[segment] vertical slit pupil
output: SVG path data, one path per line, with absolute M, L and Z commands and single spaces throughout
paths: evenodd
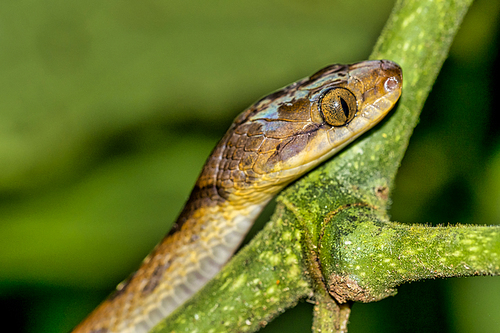
M 341 97 L 339 97 L 341 105 L 342 105 L 342 109 L 345 115 L 346 119 L 349 119 L 349 108 L 347 102 Z

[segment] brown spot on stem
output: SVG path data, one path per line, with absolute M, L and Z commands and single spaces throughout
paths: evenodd
M 395 290 L 391 289 L 386 289 L 384 293 L 378 295 L 373 293 L 370 289 L 364 288 L 359 285 L 357 281 L 352 279 L 347 276 L 343 276 L 335 274 L 332 274 L 329 279 L 328 286 L 328 290 L 330 294 L 339 304 L 343 304 L 352 301 L 361 302 L 365 303 L 378 301 L 391 295 L 395 295 Z
M 388 200 L 389 194 L 389 188 L 386 186 L 378 186 L 375 188 L 375 192 L 376 196 L 383 200 Z
M 355 301 L 362 302 L 366 303 L 375 300 L 374 297 L 370 296 L 369 292 L 360 287 L 356 281 L 349 278 L 334 274 L 330 278 L 328 289 L 330 294 L 338 303 L 343 304 L 349 301 Z

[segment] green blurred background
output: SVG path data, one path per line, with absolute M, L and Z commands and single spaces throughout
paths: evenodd
M 0 290 L 1 321 L 10 324 L 13 332 L 67 332 L 95 307 L 141 260 L 166 233 L 184 203 L 206 157 L 236 115 L 261 96 L 334 62 L 353 62 L 367 58 L 393 6 L 393 1 L 260 0 L 244 1 L 160 0 L 58 1 L 8 0 L 0 2 Z M 396 220 L 408 223 L 500 223 L 500 122 L 498 101 L 500 1 L 478 0 L 470 9 L 423 112 L 397 180 L 392 216 Z M 500 332 L 500 278 L 482 277 L 429 281 L 402 286 L 397 296 L 372 304 L 355 304 L 351 321 L 350 332 Z M 304 301 L 265 327 L 262 332 L 310 332 L 312 305 Z

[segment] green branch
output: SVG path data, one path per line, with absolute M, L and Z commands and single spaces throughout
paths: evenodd
M 280 195 L 276 211 L 269 223 L 204 289 L 155 328 L 152 332 L 254 332 L 303 297 L 315 298 L 315 317 L 313 330 L 317 332 L 345 332 L 352 301 L 375 301 L 395 293 L 394 287 L 406 282 L 428 278 L 489 274 L 500 274 L 500 232 L 498 228 L 476 227 L 440 227 L 410 226 L 389 222 L 387 210 L 396 173 L 418 119 L 420 111 L 445 58 L 455 34 L 470 4 L 471 0 L 438 1 L 434 0 L 398 1 L 370 59 L 391 59 L 401 65 L 404 75 L 403 95 L 397 108 L 387 120 L 325 165 L 291 186 Z
M 380 220 L 372 209 L 367 207 L 351 206 L 336 212 L 327 222 L 320 234 L 318 257 L 321 266 L 326 288 L 333 297 L 341 304 L 350 301 L 369 302 L 376 301 L 395 294 L 395 287 L 407 282 L 432 278 L 436 278 L 500 274 L 500 226 L 491 227 L 463 226 L 432 227 L 421 225 L 407 225 Z

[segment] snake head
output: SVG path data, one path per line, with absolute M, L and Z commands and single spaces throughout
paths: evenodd
M 393 107 L 401 95 L 402 83 L 402 70 L 396 63 L 385 60 L 361 62 L 349 65 L 331 65 L 306 78 L 281 89 L 263 98 L 250 107 L 237 118 L 224 138 L 214 152 L 211 171 L 217 170 L 216 183 L 220 193 L 227 197 L 233 195 L 246 197 L 246 193 L 253 193 L 256 187 L 265 195 L 277 192 L 287 184 L 336 153 L 346 145 L 379 122 Z

